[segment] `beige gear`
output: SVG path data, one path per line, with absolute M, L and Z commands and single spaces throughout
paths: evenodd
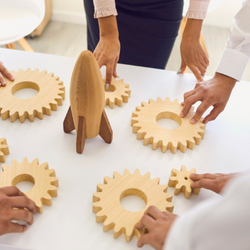
M 63 82 L 59 80 L 59 77 L 54 77 L 54 73 L 47 74 L 46 70 L 39 72 L 39 69 L 32 70 L 27 68 L 26 72 L 19 68 L 19 72 L 11 71 L 15 78 L 13 82 L 5 78 L 7 83 L 5 87 L 0 88 L 0 113 L 3 120 L 7 119 L 9 116 L 12 123 L 19 118 L 20 122 L 24 122 L 27 117 L 30 121 L 34 121 L 34 117 L 38 117 L 39 119 L 43 119 L 43 114 L 51 115 L 51 110 L 57 110 L 58 105 L 62 105 L 62 101 L 65 97 L 65 87 L 63 86 Z M 35 96 L 25 99 L 16 98 L 13 94 L 17 91 L 24 88 L 31 88 L 37 90 L 38 92 Z
M 170 149 L 172 153 L 176 153 L 177 147 L 180 151 L 185 152 L 187 147 L 193 149 L 195 144 L 199 144 L 205 133 L 205 127 L 207 126 L 200 121 L 195 124 L 191 124 L 190 119 L 196 114 L 192 111 L 189 111 L 185 118 L 181 118 L 180 114 L 183 107 L 176 98 L 172 103 L 168 97 L 164 102 L 161 98 L 157 98 L 157 102 L 151 99 L 150 98 L 149 103 L 143 102 L 141 106 L 137 106 L 135 111 L 132 115 L 131 125 L 133 128 L 133 133 L 137 133 L 137 139 L 144 139 L 143 145 L 152 144 L 152 149 L 154 150 L 160 146 L 163 153 Z M 167 129 L 160 126 L 156 121 L 163 118 L 169 118 L 176 121 L 180 126 L 175 129 Z
M 34 185 L 32 189 L 25 193 L 28 197 L 35 202 L 37 209 L 38 214 L 43 212 L 42 204 L 48 205 L 48 206 L 52 205 L 52 197 L 58 196 L 57 195 L 58 180 L 55 176 L 55 169 L 48 169 L 48 163 L 44 163 L 40 165 L 37 158 L 30 163 L 29 163 L 27 158 L 25 157 L 21 163 L 19 163 L 15 160 L 12 161 L 12 166 L 2 165 L 2 169 L 3 171 L 0 175 L 0 188 L 10 186 L 14 186 L 18 183 L 22 181 L 31 181 Z
M 123 176 L 116 172 L 114 172 L 113 179 L 108 177 L 104 177 L 104 184 L 97 184 L 97 192 L 93 196 L 93 212 L 96 213 L 96 221 L 99 223 L 104 221 L 103 230 L 108 231 L 114 228 L 114 238 L 118 238 L 123 233 L 127 242 L 129 242 L 135 234 L 139 238 L 143 232 L 139 232 L 134 226 L 142 217 L 149 206 L 154 205 L 161 211 L 166 211 L 173 212 L 174 205 L 170 202 L 172 199 L 172 194 L 166 193 L 168 186 L 166 185 L 159 185 L 160 178 L 156 178 L 151 180 L 149 172 L 142 176 L 138 168 L 133 175 L 126 169 Z M 123 208 L 120 202 L 124 197 L 130 195 L 135 195 L 141 197 L 144 201 L 146 205 L 145 208 L 137 212 L 131 212 Z
M 0 138 L 0 162 L 5 162 L 5 155 L 8 155 L 9 154 L 9 150 L 6 139 L 4 138 Z
M 127 103 L 129 98 L 131 94 L 131 90 L 129 88 L 129 84 L 124 84 L 124 80 L 123 79 L 117 80 L 118 79 L 114 77 L 112 78 L 112 82 L 109 86 L 109 88 L 107 91 L 105 88 L 105 105 L 110 105 L 108 106 L 112 109 L 114 108 L 114 104 L 121 107 L 123 102 L 126 103 Z M 105 80 L 104 81 L 105 83 Z
M 175 169 L 172 169 L 171 174 L 168 185 L 170 186 L 168 187 L 175 187 L 175 191 L 174 194 L 177 195 L 181 192 L 184 192 L 186 198 L 189 199 L 192 192 L 197 195 L 199 194 L 200 190 L 199 188 L 195 189 L 192 189 L 191 187 L 191 183 L 193 183 L 193 181 L 190 177 L 190 176 L 192 173 L 196 173 L 196 169 L 194 167 L 191 171 L 187 171 L 186 167 L 183 164 L 180 171 L 179 171 Z

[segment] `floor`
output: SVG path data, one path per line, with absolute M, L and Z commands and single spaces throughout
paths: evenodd
M 44 32 L 40 37 L 36 37 L 33 39 L 27 39 L 32 48 L 37 52 L 50 54 L 67 56 L 72 57 L 78 57 L 79 53 L 87 48 L 86 33 L 86 26 L 59 22 L 51 21 L 46 28 Z M 209 55 L 210 63 L 206 75 L 211 76 L 213 75 L 215 71 L 226 44 L 229 33 L 229 29 L 220 28 L 208 26 L 204 26 L 202 32 L 205 40 Z M 180 34 L 176 40 L 173 50 L 168 63 L 165 69 L 170 70 L 177 71 L 181 64 L 180 52 L 179 48 L 180 44 Z M 242 80 L 246 81 L 250 81 L 250 60 L 244 74 Z M 17 49 L 21 49 L 20 45 L 15 42 Z

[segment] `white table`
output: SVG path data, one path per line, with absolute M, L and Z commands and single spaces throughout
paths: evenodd
M 10 148 L 10 154 L 6 158 L 6 164 L 10 166 L 12 159 L 16 159 L 20 163 L 25 156 L 31 161 L 35 158 L 39 158 L 40 163 L 48 162 L 50 168 L 54 168 L 59 179 L 58 197 L 53 198 L 53 203 L 52 207 L 43 206 L 44 210 L 43 214 L 34 214 L 35 222 L 24 234 L 11 234 L 0 237 L 0 249 L 4 248 L 2 244 L 25 249 L 50 250 L 84 249 L 89 250 L 99 249 L 106 250 L 121 250 L 136 249 L 136 238 L 126 244 L 123 234 L 117 239 L 113 239 L 113 231 L 103 232 L 103 223 L 95 223 L 95 215 L 92 211 L 92 197 L 98 183 L 103 183 L 104 176 L 112 177 L 114 171 L 122 173 L 126 167 L 132 172 L 138 167 L 143 175 L 150 170 L 152 178 L 161 177 L 161 184 L 167 184 L 172 168 L 180 169 L 181 165 L 186 165 L 187 169 L 196 168 L 199 173 L 209 172 L 213 173 L 220 172 L 226 173 L 230 172 L 243 171 L 249 168 L 250 156 L 249 152 L 250 130 L 250 106 L 249 101 L 250 83 L 246 82 L 238 83 L 225 110 L 216 121 L 208 124 L 204 139 L 192 150 L 188 149 L 184 154 L 178 150 L 175 155 L 170 152 L 162 153 L 160 149 L 153 151 L 150 145 L 144 147 L 142 141 L 137 140 L 130 125 L 132 113 L 144 100 L 169 97 L 173 100 L 177 98 L 182 101 L 183 94 L 194 87 L 196 82 L 192 74 L 178 75 L 174 72 L 124 65 L 118 65 L 118 75 L 131 85 L 132 94 L 128 103 L 121 108 L 116 106 L 112 111 L 107 105 L 106 110 L 114 132 L 114 138 L 112 144 L 107 144 L 99 137 L 87 141 L 83 154 L 77 154 L 75 148 L 76 137 L 74 132 L 70 134 L 65 134 L 62 129 L 64 118 L 69 106 L 69 87 L 71 75 L 76 59 L 56 56 L 0 49 L 0 60 L 10 69 L 16 70 L 20 68 L 45 69 L 59 76 L 66 88 L 66 99 L 57 111 L 53 111 L 51 116 L 44 115 L 43 121 L 36 118 L 34 122 L 27 120 L 22 124 L 17 120 L 12 124 L 9 119 L 4 121 L 0 119 L 0 137 L 6 137 Z M 174 212 L 180 215 L 203 200 L 216 194 L 206 190 L 201 190 L 199 196 L 193 195 L 189 200 L 185 199 L 183 193 L 172 198 L 175 205 Z M 175 188 L 169 188 L 168 192 L 173 193 Z M 143 249 L 152 249 L 147 246 Z

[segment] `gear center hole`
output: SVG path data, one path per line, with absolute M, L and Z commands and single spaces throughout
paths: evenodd
M 184 177 L 185 180 L 188 180 L 188 177 Z
M 23 193 L 27 192 L 32 189 L 35 183 L 35 181 L 33 177 L 31 175 L 27 174 L 22 174 L 17 176 L 13 179 L 12 184 L 12 186 L 15 186 L 20 189 Z
M 14 85 L 11 90 L 12 95 L 16 97 L 17 98 L 22 99 L 26 99 L 31 98 L 38 94 L 38 93 L 40 89 L 39 85 L 34 82 L 24 81 L 22 82 L 20 82 Z
M 147 204 L 147 198 L 145 194 L 145 193 L 138 189 L 130 188 L 132 189 L 128 189 L 123 192 L 120 197 L 120 202 L 123 208 L 128 211 L 133 212 L 137 212 L 143 210 Z
M 105 90 L 105 92 L 113 92 L 117 89 L 116 88 L 113 84 L 110 84 L 108 89 L 106 89 L 106 86 L 104 86 Z
M 182 118 L 178 115 L 172 112 L 161 112 L 156 116 L 156 120 L 158 124 L 159 125 L 164 128 L 167 129 L 177 129 L 182 123 Z

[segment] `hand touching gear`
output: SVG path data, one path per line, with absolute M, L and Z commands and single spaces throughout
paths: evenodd
M 215 120 L 218 115 L 223 111 L 228 101 L 233 88 L 235 86 L 236 80 L 230 77 L 217 73 L 216 73 L 214 77 L 210 80 L 201 82 L 196 84 L 195 89 L 188 92 L 184 94 L 184 102 L 182 103 L 183 107 L 180 115 L 182 118 L 186 116 L 193 104 L 194 104 L 198 101 L 202 102 L 197 109 L 195 114 L 190 121 L 193 124 L 199 121 L 207 109 L 211 106 L 213 106 L 212 111 L 204 119 L 203 123 L 207 123 L 210 121 Z
M 14 76 L 11 74 L 1 61 L 0 62 L 0 87 L 2 86 L 6 86 L 6 79 L 5 81 L 4 76 L 10 80 L 13 81 L 15 80 Z
M 31 200 L 17 188 L 13 186 L 9 187 L 0 188 L 0 236 L 9 233 L 18 233 L 27 231 L 28 227 L 25 225 L 21 225 L 12 221 L 17 220 L 24 221 L 31 225 L 34 221 L 32 214 L 36 212 L 36 207 L 35 203 Z
M 204 174 L 191 174 L 190 177 L 194 182 L 191 185 L 192 188 L 204 188 L 210 190 L 219 194 L 221 192 L 228 182 L 228 181 L 237 175 L 236 173 L 226 174 L 211 174 L 208 173 Z
M 140 248 L 144 246 L 145 244 L 149 244 L 150 245 L 157 250 L 162 250 L 163 248 L 166 237 L 173 223 L 178 216 L 174 214 L 164 211 L 162 212 L 154 206 L 150 206 L 145 212 L 143 217 L 141 219 L 134 227 L 138 230 L 142 229 L 146 227 L 149 232 L 149 233 L 142 235 L 138 241 L 137 246 Z

